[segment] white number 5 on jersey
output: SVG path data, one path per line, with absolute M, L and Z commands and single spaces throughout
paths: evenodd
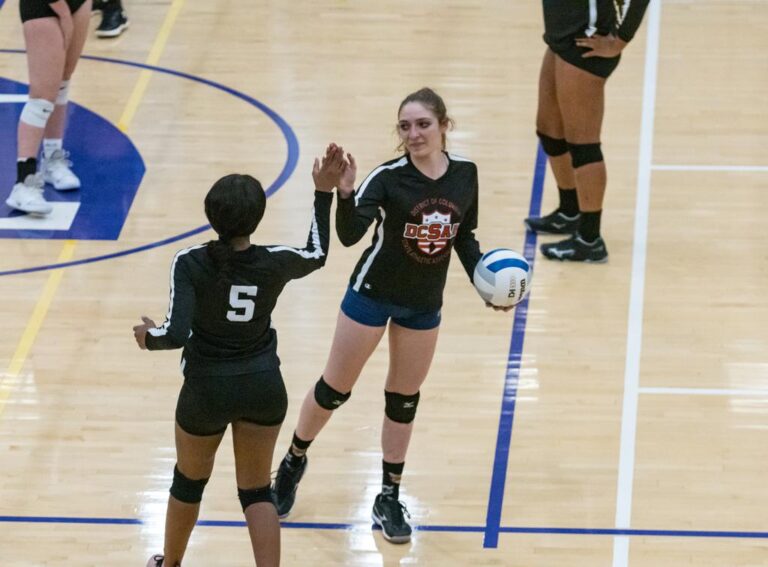
M 231 285 L 229 300 L 230 306 L 234 309 L 227 312 L 227 320 L 235 322 L 245 322 L 250 321 L 254 315 L 255 302 L 251 299 L 245 299 L 248 297 L 253 297 L 257 296 L 258 286 L 249 286 Z

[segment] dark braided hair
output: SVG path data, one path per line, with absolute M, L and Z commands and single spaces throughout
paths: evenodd
M 212 186 L 205 199 L 205 214 L 214 231 L 218 234 L 219 239 L 208 242 L 207 251 L 218 272 L 220 282 L 227 284 L 231 282 L 232 260 L 235 254 L 230 242 L 234 237 L 248 236 L 254 232 L 263 216 L 266 205 L 266 196 L 260 182 L 249 175 L 231 174 L 221 178 Z

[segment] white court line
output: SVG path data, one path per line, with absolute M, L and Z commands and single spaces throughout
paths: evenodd
M 655 110 L 661 6 L 661 0 L 652 0 L 648 9 L 647 38 L 639 152 L 636 206 L 626 353 L 622 418 L 615 525 L 616 529 L 629 529 L 631 520 L 633 481 L 634 474 L 637 416 L 639 392 L 639 376 L 642 330 L 647 239 Z M 629 559 L 629 536 L 615 536 L 613 544 L 613 567 L 627 567 Z
M 715 172 L 719 171 L 730 172 L 768 172 L 768 166 L 750 165 L 672 165 L 654 164 L 651 169 L 658 171 L 711 171 Z
M 639 393 L 644 394 L 675 395 L 698 395 L 721 396 L 751 396 L 764 397 L 768 398 L 768 389 L 719 389 L 697 388 L 661 387 L 643 387 L 639 389 Z
M 24 94 L 0 94 L 0 103 L 22 103 L 28 101 L 28 95 Z

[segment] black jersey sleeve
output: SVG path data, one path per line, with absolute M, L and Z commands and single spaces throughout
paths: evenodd
M 477 175 L 474 182 L 472 203 L 468 209 L 460 226 L 454 245 L 455 250 L 458 254 L 463 266 L 471 281 L 473 280 L 474 270 L 482 255 L 479 244 L 474 233 L 478 224 L 478 188 Z
M 149 330 L 146 336 L 146 345 L 148 350 L 161 350 L 181 348 L 185 345 L 189 337 L 195 302 L 195 292 L 187 262 L 189 249 L 177 252 L 171 266 L 169 307 L 165 322 L 162 326 Z
M 382 174 L 383 167 L 379 167 L 370 174 L 359 187 L 354 196 L 346 199 L 339 198 L 336 213 L 336 229 L 339 239 L 344 246 L 352 246 L 362 238 L 377 215 L 380 207 L 384 206 L 386 192 Z
M 327 258 L 330 228 L 330 210 L 333 198 L 333 193 L 316 191 L 312 219 L 306 246 L 302 248 L 296 248 L 288 246 L 272 246 L 267 248 L 274 260 L 280 265 L 281 269 L 287 280 L 303 277 L 323 266 Z
M 617 34 L 619 38 L 626 42 L 630 42 L 633 38 L 641 23 L 650 0 L 624 0 L 622 8 L 623 14 L 623 18 L 617 30 Z

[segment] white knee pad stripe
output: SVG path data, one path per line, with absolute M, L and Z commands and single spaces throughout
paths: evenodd
M 61 83 L 55 103 L 57 105 L 66 105 L 68 101 L 68 96 L 70 80 L 66 80 Z
M 34 127 L 41 128 L 45 128 L 48 120 L 54 109 L 54 104 L 46 99 L 29 99 L 23 108 L 20 119 L 23 122 Z

